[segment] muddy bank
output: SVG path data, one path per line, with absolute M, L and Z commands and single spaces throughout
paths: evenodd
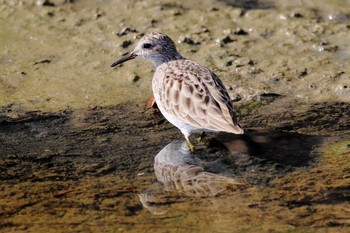
M 341 1 L 309 1 L 305 3 L 290 1 L 221 1 L 205 0 L 196 8 L 191 3 L 166 1 L 145 1 L 141 3 L 137 1 L 70 1 L 50 0 L 51 5 L 39 4 L 46 1 L 24 1 L 10 2 L 2 0 L 0 10 L 0 33 L 1 41 L 0 60 L 2 67 L 0 71 L 0 106 L 11 105 L 20 109 L 50 111 L 64 110 L 68 108 L 79 109 L 95 106 L 108 106 L 127 101 L 142 103 L 151 96 L 150 83 L 153 72 L 152 64 L 141 61 L 135 61 L 113 70 L 108 66 L 122 54 L 131 50 L 142 33 L 161 31 L 171 36 L 182 54 L 212 69 L 224 82 L 233 98 L 239 98 L 244 102 L 259 98 L 263 93 L 273 93 L 297 99 L 302 102 L 350 102 L 350 96 L 350 46 L 347 39 L 350 33 L 348 12 L 350 5 Z

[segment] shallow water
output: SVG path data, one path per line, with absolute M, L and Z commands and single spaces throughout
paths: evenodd
M 348 199 L 350 138 L 346 131 L 338 131 L 338 136 L 317 136 L 284 132 L 279 130 L 271 131 L 250 128 L 244 136 L 222 134 L 205 136 L 197 145 L 195 154 L 190 154 L 180 149 L 182 142 L 173 140 L 182 137 L 178 130 L 167 123 L 158 124 L 151 112 L 130 111 L 130 105 L 62 113 L 55 115 L 32 113 L 15 120 L 2 118 L 0 139 L 1 159 L 0 205 L 1 229 L 5 231 L 30 232 L 62 231 L 67 232 L 87 231 L 156 232 L 172 231 L 179 232 L 197 231 L 212 232 L 250 232 L 275 231 L 347 232 L 349 223 Z
M 342 0 L 278 1 L 271 0 L 251 1 L 222 1 L 206 0 L 195 6 L 191 1 L 121 1 L 117 0 L 75 1 L 51 0 L 52 6 L 43 6 L 41 1 L 0 1 L 0 231 L 13 232 L 348 232 L 350 225 L 349 199 L 350 135 L 350 43 L 350 2 Z M 109 67 L 119 56 L 132 49 L 140 34 L 159 30 L 170 35 L 183 55 L 211 68 L 223 81 L 235 102 L 239 121 L 246 131 L 246 135 L 209 134 L 198 144 L 195 157 L 178 150 L 182 136 L 180 132 L 162 119 L 156 110 L 144 110 L 145 101 L 151 96 L 150 84 L 153 71 L 152 65 L 143 61 L 131 61 L 115 69 Z

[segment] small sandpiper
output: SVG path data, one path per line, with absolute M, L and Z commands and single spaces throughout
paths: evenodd
M 220 79 L 209 69 L 195 62 L 182 57 L 178 52 L 174 43 L 171 38 L 164 34 L 155 32 L 143 36 L 138 42 L 134 50 L 122 57 L 111 65 L 112 67 L 135 58 L 142 58 L 151 61 L 156 68 L 152 82 L 153 92 L 158 108 L 166 119 L 180 130 L 186 139 L 189 148 L 193 153 L 194 147 L 189 138 L 192 132 L 217 132 L 222 131 L 237 134 L 243 134 L 243 130 L 237 121 L 231 99 L 226 89 Z

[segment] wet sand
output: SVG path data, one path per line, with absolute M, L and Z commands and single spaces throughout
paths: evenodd
M 19 1 L 15 3 L 0 0 L 0 153 L 0 231 L 9 232 L 310 232 L 348 232 L 350 227 L 349 183 L 350 151 L 350 49 L 348 41 L 350 34 L 350 1 L 203 1 L 196 8 L 192 3 L 165 1 L 71 1 L 51 1 L 43 5 L 43 1 Z M 235 102 L 240 123 L 246 130 L 246 135 L 209 134 L 198 146 L 195 165 L 200 167 L 183 168 L 188 174 L 200 175 L 210 173 L 220 176 L 220 185 L 211 183 L 212 190 L 220 186 L 219 192 L 207 194 L 200 184 L 209 179 L 188 178 L 178 184 L 176 179 L 166 184 L 158 182 L 159 174 L 167 174 L 164 169 L 175 164 L 154 165 L 154 159 L 164 147 L 183 137 L 179 131 L 161 118 L 157 110 L 144 108 L 151 93 L 152 64 L 142 61 L 134 61 L 112 70 L 109 65 L 122 54 L 131 50 L 140 34 L 160 30 L 170 35 L 183 55 L 211 68 L 223 80 Z

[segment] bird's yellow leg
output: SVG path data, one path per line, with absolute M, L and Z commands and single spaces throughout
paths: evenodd
M 194 146 L 188 138 L 186 139 L 188 147 L 191 152 L 194 152 Z
M 194 146 L 190 140 L 189 138 L 190 134 L 188 132 L 184 131 L 184 132 L 182 131 L 183 134 L 186 140 L 188 148 L 191 152 L 194 152 Z

